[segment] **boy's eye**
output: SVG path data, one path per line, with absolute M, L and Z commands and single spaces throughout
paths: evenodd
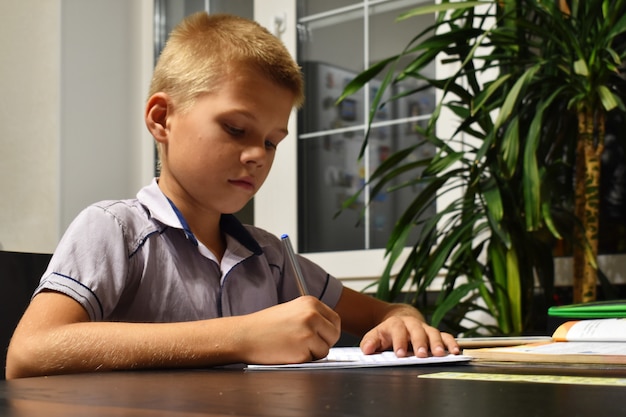
M 271 149 L 275 150 L 277 147 L 277 145 L 272 142 L 268 140 L 265 141 L 265 146 L 267 149 Z
M 242 129 L 238 128 L 231 125 L 225 125 L 225 130 L 230 134 L 234 136 L 241 136 L 246 132 Z

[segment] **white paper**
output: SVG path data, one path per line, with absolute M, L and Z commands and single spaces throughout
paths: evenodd
M 431 356 L 424 358 L 419 358 L 415 356 L 404 357 L 400 358 L 396 356 L 394 352 L 388 351 L 377 354 L 367 355 L 363 354 L 359 347 L 339 347 L 335 348 L 331 348 L 327 357 L 317 361 L 295 364 L 273 365 L 248 365 L 246 369 L 251 370 L 272 370 L 305 369 L 351 368 L 374 367 L 384 367 L 414 365 L 420 365 L 441 363 L 462 362 L 466 362 L 472 359 L 468 356 L 451 354 L 440 357 Z
M 626 332 L 626 319 L 620 318 L 608 318 L 610 319 L 586 320 L 582 320 L 575 323 L 568 331 L 566 337 L 568 341 L 581 341 L 579 342 L 590 341 L 617 342 L 625 342 Z
M 606 342 L 555 342 L 552 343 L 513 347 L 502 349 L 512 352 L 535 354 L 564 355 L 626 355 L 626 343 Z

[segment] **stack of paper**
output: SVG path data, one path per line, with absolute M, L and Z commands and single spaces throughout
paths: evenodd
M 420 358 L 415 356 L 401 357 L 397 357 L 394 352 L 389 351 L 370 355 L 366 355 L 357 347 L 339 347 L 335 348 L 331 348 L 327 357 L 317 361 L 295 364 L 271 365 L 248 365 L 246 369 L 251 370 L 301 369 L 353 368 L 370 367 L 380 367 L 435 364 L 440 364 L 456 362 L 467 362 L 472 358 L 461 355 L 450 355 L 439 357 L 432 356 L 424 358 Z

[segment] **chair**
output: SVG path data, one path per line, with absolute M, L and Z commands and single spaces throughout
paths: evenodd
M 16 326 L 28 304 L 35 289 L 51 258 L 51 254 L 28 253 L 0 251 L 0 336 L 1 362 L 0 379 L 5 379 L 6 353 L 10 339 Z

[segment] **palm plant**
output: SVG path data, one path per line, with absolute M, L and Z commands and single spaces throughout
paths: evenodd
M 391 97 L 388 102 L 434 87 L 441 96 L 427 126 L 419 129 L 422 137 L 439 149 L 434 157 L 417 160 L 412 156 L 422 141 L 397 152 L 380 166 L 369 179 L 374 196 L 383 190 L 387 192 L 421 183 L 426 186 L 405 209 L 387 243 L 388 267 L 376 286 L 379 298 L 396 299 L 408 281 L 414 283 L 413 304 L 432 313 L 431 321 L 438 326 L 443 320 L 451 330 L 470 334 L 486 329 L 491 333 L 510 334 L 523 333 L 531 317 L 535 279 L 539 280 L 547 298 L 551 295 L 554 278 L 552 248 L 556 240 L 567 239 L 575 250 L 575 280 L 576 300 L 587 301 L 595 297 L 596 279 L 599 159 L 603 146 L 605 116 L 610 112 L 626 112 L 622 98 L 626 92 L 626 84 L 619 74 L 626 57 L 626 0 L 496 0 L 451 2 L 444 0 L 440 4 L 418 8 L 398 17 L 405 20 L 420 14 L 439 13 L 433 26 L 421 30 L 403 50 L 360 73 L 345 89 L 342 100 L 382 73 L 382 85 L 372 103 L 371 116 L 382 105 L 385 91 L 407 78 L 418 80 L 421 86 Z M 444 110 L 451 112 L 459 122 L 454 134 L 443 139 L 437 135 L 436 126 Z M 457 69 L 448 77 L 438 79 L 426 76 L 425 68 L 440 57 L 443 64 L 455 64 Z M 434 307 L 423 305 L 427 287 L 443 272 L 443 286 Z M 454 195 L 449 204 L 429 218 L 422 214 L 443 194 Z M 474 310 L 485 311 L 495 319 L 495 325 L 489 327 L 465 314 Z M 483 82 L 485 72 L 497 70 L 497 76 Z M 392 267 L 404 259 L 397 276 L 392 277 Z M 406 258 L 400 257 L 407 246 L 411 248 Z M 406 181 L 407 172 L 420 172 Z M 411 232 L 420 227 L 418 238 Z

